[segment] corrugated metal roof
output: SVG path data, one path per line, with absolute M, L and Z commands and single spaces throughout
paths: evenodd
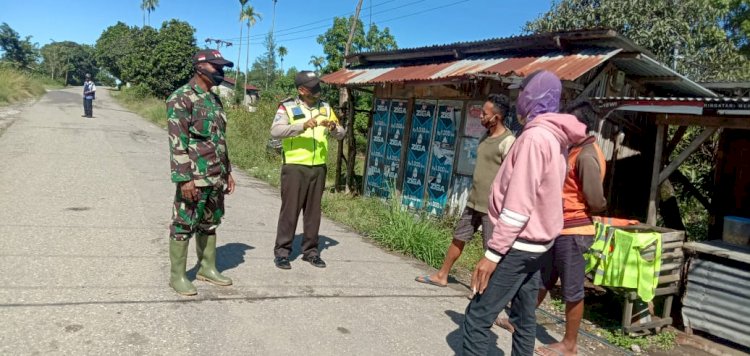
M 750 334 L 746 331 L 750 330 L 750 308 L 747 308 L 747 302 L 750 298 L 750 273 L 747 269 L 749 265 L 726 264 L 704 259 L 704 255 L 700 255 L 692 261 L 687 277 L 687 285 L 683 301 L 682 315 L 686 326 L 698 330 L 704 331 L 750 348 Z
M 551 71 L 558 75 L 562 80 L 574 80 L 618 53 L 620 49 L 591 48 L 573 53 L 552 52 L 541 56 L 512 56 L 508 55 L 472 56 L 462 59 L 433 64 L 410 65 L 406 64 L 382 65 L 367 67 L 343 69 L 322 77 L 323 81 L 330 84 L 355 86 L 395 82 L 426 81 L 460 79 L 471 75 L 486 74 L 505 76 L 515 75 L 524 76 L 534 71 L 542 69 Z
M 662 88 L 673 92 L 677 92 L 688 95 L 701 96 L 716 96 L 715 93 L 684 76 L 645 54 L 641 53 L 634 57 L 619 57 L 613 58 L 612 63 L 618 68 L 629 75 L 647 78 L 654 78 L 677 77 L 679 80 L 669 81 L 657 81 L 649 82 L 649 85 Z

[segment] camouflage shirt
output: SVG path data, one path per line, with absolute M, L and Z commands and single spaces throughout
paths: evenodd
M 179 88 L 170 95 L 166 101 L 167 109 L 171 167 L 171 180 L 176 183 L 180 182 L 195 181 L 195 185 L 199 187 L 219 185 L 224 184 L 227 176 L 231 170 L 226 143 L 226 115 L 219 97 L 211 92 L 205 92 L 192 79 L 189 83 Z

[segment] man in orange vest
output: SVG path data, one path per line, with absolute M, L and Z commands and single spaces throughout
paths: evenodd
M 559 278 L 561 281 L 562 293 L 565 304 L 566 325 L 565 336 L 561 342 L 539 347 L 535 352 L 540 355 L 576 355 L 578 331 L 583 314 L 584 287 L 586 262 L 583 255 L 591 246 L 594 240 L 595 231 L 591 215 L 606 210 L 606 201 L 603 191 L 603 182 L 605 174 L 605 158 L 594 136 L 589 136 L 569 148 L 568 171 L 563 187 L 563 229 L 556 239 L 552 248 L 544 254 L 541 270 L 543 286 L 539 291 L 537 307 L 542 303 L 549 289 L 553 288 Z M 586 100 L 574 102 L 565 110 L 586 124 L 589 131 L 596 122 L 597 110 Z M 499 318 L 497 324 L 513 332 L 512 320 Z

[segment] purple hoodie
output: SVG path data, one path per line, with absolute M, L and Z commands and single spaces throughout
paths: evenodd
M 557 113 L 559 110 L 559 106 L 562 88 L 562 84 L 556 75 L 548 71 L 539 71 L 530 74 L 521 84 L 522 88 L 516 103 L 518 117 L 525 117 L 528 124 L 539 115 L 545 113 Z
M 554 239 L 560 232 L 563 226 L 562 189 L 566 174 L 567 150 L 572 143 L 578 142 L 586 137 L 586 126 L 571 115 L 555 113 L 559 106 L 561 84 L 555 75 L 549 72 L 540 72 L 527 83 L 517 102 L 518 113 L 527 116 L 527 123 L 522 133 L 511 148 L 491 187 L 488 210 L 490 219 L 494 226 L 493 234 L 489 241 L 485 257 L 497 263 L 512 248 L 532 252 L 544 252 L 550 248 Z

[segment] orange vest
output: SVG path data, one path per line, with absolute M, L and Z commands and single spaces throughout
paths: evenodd
M 566 225 L 561 234 L 571 234 L 594 235 L 595 233 L 593 222 L 587 208 L 586 201 L 581 188 L 581 183 L 577 174 L 577 168 L 576 163 L 579 155 L 585 146 L 592 145 L 596 152 L 600 165 L 600 181 L 603 182 L 605 175 L 605 158 L 600 148 L 592 136 L 579 145 L 573 147 L 569 150 L 568 163 L 568 173 L 565 180 L 563 188 L 563 217 Z

